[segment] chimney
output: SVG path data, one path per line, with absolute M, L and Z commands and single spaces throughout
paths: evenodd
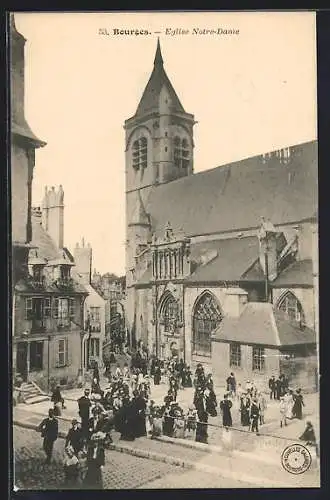
M 92 256 L 92 249 L 89 243 L 86 247 L 84 238 L 82 238 L 82 242 L 80 246 L 77 242 L 74 252 L 75 270 L 81 277 L 80 279 L 83 284 L 91 284 Z
M 56 192 L 54 185 L 51 189 L 45 188 L 45 192 L 42 204 L 42 224 L 44 228 L 56 244 L 57 248 L 62 249 L 64 244 L 64 192 L 61 184 Z

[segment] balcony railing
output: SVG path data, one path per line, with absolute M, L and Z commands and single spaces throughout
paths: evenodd
M 46 321 L 43 319 L 33 319 L 32 322 L 31 329 L 31 333 L 42 333 L 46 331 Z
M 53 283 L 55 284 L 57 288 L 62 289 L 69 290 L 73 289 L 74 285 L 74 282 L 72 278 L 59 278 Z

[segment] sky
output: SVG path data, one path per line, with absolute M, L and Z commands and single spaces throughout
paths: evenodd
M 25 51 L 25 115 L 34 133 L 48 144 L 44 148 L 37 150 L 33 184 L 33 205 L 40 206 L 45 186 L 63 186 L 65 207 L 64 228 L 65 246 L 72 250 L 83 237 L 93 247 L 93 267 L 102 273 L 112 272 L 122 275 L 125 271 L 125 196 L 124 121 L 134 114 L 152 70 L 158 35 L 160 39 L 165 69 L 186 111 L 195 115 L 194 140 L 194 171 L 198 172 L 275 149 L 317 139 L 316 94 L 316 39 L 315 12 L 269 13 L 264 12 L 226 13 L 122 13 L 15 13 L 16 28 L 27 39 Z M 193 29 L 236 29 L 239 35 L 193 34 Z M 114 35 L 113 29 L 139 29 L 147 31 L 149 35 Z M 176 28 L 189 30 L 188 34 L 173 34 Z

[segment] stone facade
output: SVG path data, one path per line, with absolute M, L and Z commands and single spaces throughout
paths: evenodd
M 212 335 L 224 318 L 240 318 L 249 302 L 273 302 L 273 308 L 284 314 L 287 322 L 295 321 L 302 332 L 305 327 L 316 330 L 317 323 L 315 306 L 316 280 L 311 271 L 313 261 L 314 276 L 318 275 L 316 261 L 315 199 L 308 198 L 295 213 L 288 214 L 294 205 L 291 200 L 294 189 L 299 200 L 304 200 L 303 189 L 307 194 L 314 179 L 316 157 L 314 145 L 294 146 L 220 168 L 194 175 L 193 154 L 194 143 L 193 134 L 194 116 L 185 112 L 163 68 L 163 61 L 158 43 L 153 71 L 134 116 L 125 122 L 126 198 L 127 237 L 126 244 L 126 305 L 127 323 L 133 348 L 139 339 L 148 346 L 150 352 L 162 358 L 167 358 L 175 353 L 190 365 L 202 362 L 222 382 L 231 370 L 239 372 L 239 377 L 264 380 L 281 370 L 280 360 L 284 359 L 286 344 L 290 353 L 310 355 L 315 345 L 313 334 L 305 333 L 306 344 L 312 348 L 292 346 L 296 339 L 273 339 L 273 346 L 268 338 L 259 338 L 257 343 L 240 341 L 240 367 L 230 366 L 230 343 Z M 272 201 L 273 192 L 281 184 L 278 208 Z M 246 199 L 246 205 L 238 212 L 234 196 Z M 297 176 L 301 162 L 305 162 L 306 175 L 301 181 Z M 262 360 L 257 368 L 252 354 L 260 351 Z M 188 159 L 183 170 L 177 156 Z M 274 215 L 275 225 L 261 211 Z M 218 204 L 220 211 L 213 215 L 212 223 L 208 220 Z M 210 204 L 208 212 L 203 204 Z M 168 213 L 172 219 L 164 219 Z M 260 205 L 260 196 L 265 202 Z

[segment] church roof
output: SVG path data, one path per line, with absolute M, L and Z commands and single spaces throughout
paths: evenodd
M 290 148 L 290 162 L 284 165 L 274 154 L 264 163 L 261 156 L 253 157 L 181 178 L 171 182 L 154 187 L 145 203 L 146 211 L 150 214 L 152 227 L 157 236 L 161 236 L 168 220 L 175 232 L 182 228 L 187 237 L 213 234 L 260 227 L 261 216 L 271 220 L 274 225 L 296 222 L 313 217 L 317 209 L 317 141 L 310 141 Z
M 196 243 L 191 246 L 191 258 L 192 265 L 195 269 L 185 282 L 199 282 L 240 281 L 245 273 L 253 264 L 258 256 L 259 246 L 257 237 L 247 237 L 243 238 L 234 238 Z M 205 264 L 203 262 L 204 256 L 207 257 L 209 252 L 210 260 L 206 259 Z M 212 251 L 214 251 L 214 258 L 212 258 Z M 262 276 L 257 280 L 263 279 Z
M 302 327 L 297 323 L 291 321 L 280 311 L 274 310 L 272 304 L 268 303 L 248 302 L 244 308 L 240 316 L 236 318 L 228 317 L 224 317 L 220 325 L 215 332 L 213 338 L 217 340 L 238 342 L 248 344 L 261 344 L 274 347 L 282 347 L 303 344 L 314 344 L 316 341 L 316 336 L 314 331 L 307 327 Z
M 139 104 L 135 113 L 135 117 L 144 115 L 153 110 L 157 110 L 159 103 L 159 96 L 164 84 L 169 91 L 172 104 L 172 111 L 176 111 L 184 113 L 185 111 L 169 79 L 164 69 L 159 40 L 158 39 L 156 53 L 154 61 L 154 67 Z
M 281 274 L 273 281 L 271 285 L 275 288 L 286 288 L 296 286 L 313 287 L 313 278 L 312 259 L 307 259 L 303 260 L 294 262 L 281 272 Z

